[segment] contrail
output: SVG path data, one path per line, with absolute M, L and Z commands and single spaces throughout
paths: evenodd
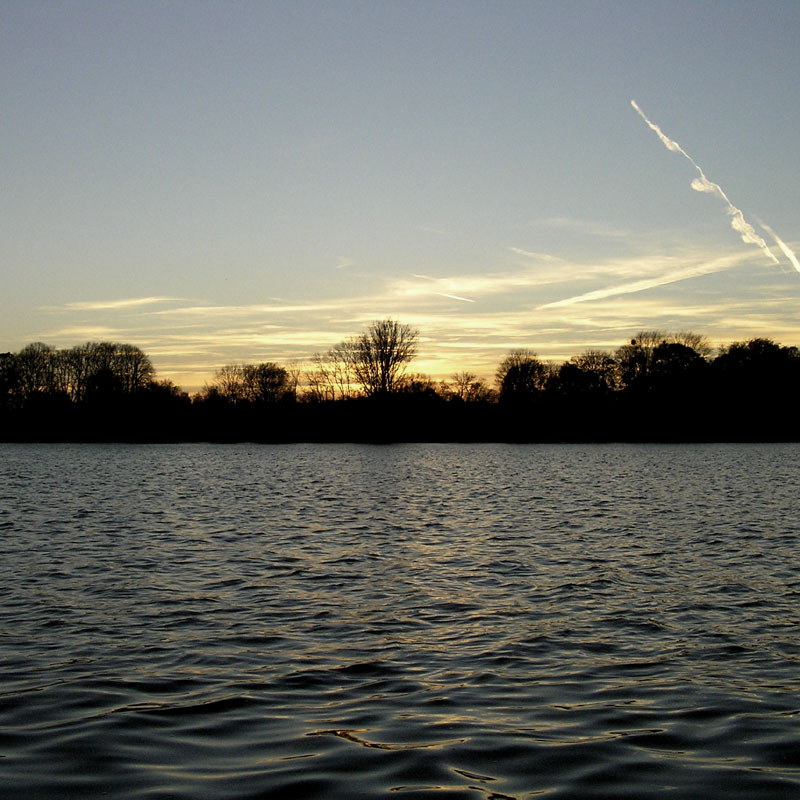
M 794 268 L 800 273 L 800 262 L 794 252 L 786 244 L 774 231 L 771 227 L 760 221 L 759 222 L 760 226 L 772 236 L 778 246 L 791 263 Z
M 636 293 L 669 284 L 721 271 L 730 267 L 729 259 L 717 259 L 710 263 L 706 262 L 699 265 L 678 270 L 649 278 L 642 279 L 614 286 L 592 291 L 579 295 L 552 302 L 540 306 L 535 310 L 563 307 L 585 302 L 599 300 L 626 294 Z M 737 260 L 742 255 L 737 254 Z
M 635 100 L 631 100 L 631 104 L 644 121 L 657 135 L 668 150 L 679 153 L 685 157 L 695 168 L 700 175 L 691 182 L 691 187 L 696 191 L 713 194 L 723 200 L 727 206 L 727 212 L 731 219 L 731 226 L 740 236 L 744 243 L 757 245 L 773 263 L 781 264 L 771 251 L 765 241 L 744 218 L 741 210 L 735 207 L 718 184 L 708 179 L 701 168 L 694 160 L 678 143 L 666 136 L 658 126 L 651 122 L 637 104 Z
M 460 301 L 468 302 L 473 303 L 477 301 L 471 299 L 451 294 L 441 293 L 437 293 L 438 295 L 443 297 Z

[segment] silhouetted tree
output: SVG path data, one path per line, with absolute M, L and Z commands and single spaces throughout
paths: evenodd
M 711 356 L 713 349 L 705 336 L 689 331 L 680 331 L 669 336 L 668 341 L 684 345 L 690 348 L 706 360 Z
M 406 365 L 415 357 L 418 337 L 418 331 L 408 325 L 397 322 L 389 318 L 371 323 L 365 332 L 341 345 L 344 357 L 351 368 L 355 379 L 362 387 L 367 396 L 385 395 L 394 391 L 403 375 Z
M 496 373 L 496 380 L 499 391 L 499 398 L 501 402 L 530 400 L 544 389 L 550 374 L 550 368 L 535 355 L 531 350 L 519 349 L 511 352 L 505 357 L 498 367 Z
M 423 395 L 432 398 L 441 398 L 440 388 L 440 384 L 428 375 L 418 373 L 411 375 L 405 375 L 396 382 L 395 390 L 404 394 Z
M 155 371 L 149 358 L 140 348 L 129 344 L 117 344 L 113 346 L 112 365 L 111 369 L 119 382 L 122 392 L 126 394 L 133 394 L 148 387 L 155 377 Z
M 667 440 L 696 439 L 708 435 L 709 427 L 708 419 L 712 401 L 708 393 L 709 385 L 708 380 L 711 368 L 709 362 L 690 346 L 674 341 L 666 341 L 657 346 L 653 354 L 651 369 L 647 380 L 648 400 L 646 405 L 650 418 L 643 427 L 644 431 L 650 430 L 649 438 L 661 438 Z
M 778 397 L 788 399 L 795 404 L 800 378 L 800 351 L 795 347 L 783 347 L 766 338 L 755 338 L 745 342 L 736 342 L 723 349 L 713 363 L 713 369 L 719 383 L 729 395 L 744 395 L 750 397 Z
M 604 351 L 596 350 L 589 350 L 584 353 L 572 357 L 559 368 L 553 387 L 560 395 L 605 395 L 617 389 L 619 385 L 619 365 L 612 355 Z
M 695 349 L 682 343 L 665 341 L 658 345 L 653 352 L 651 367 L 651 388 L 665 392 L 673 392 L 679 389 L 684 389 L 691 385 L 699 388 L 709 364 Z
M 243 366 L 233 364 L 223 366 L 215 372 L 213 383 L 205 388 L 207 394 L 214 394 L 229 402 L 234 403 L 239 402 L 245 399 L 245 395 L 243 371 Z
M 260 363 L 260 364 L 244 366 L 242 373 L 245 397 L 248 401 L 256 403 L 273 403 L 287 398 L 290 394 L 288 374 L 285 369 L 271 362 Z
M 306 381 L 308 388 L 307 399 L 318 402 L 325 401 L 343 400 L 352 396 L 355 379 L 349 352 L 350 348 L 347 343 L 339 343 L 323 354 L 317 352 L 311 357 L 312 367 L 306 374 Z
M 189 395 L 178 386 L 171 379 L 163 379 L 159 380 L 153 380 L 149 385 L 146 390 L 152 397 L 173 400 L 180 400 L 184 406 L 189 399 Z
M 291 399 L 297 400 L 298 394 L 298 389 L 304 372 L 302 364 L 298 359 L 291 359 L 288 363 L 286 369 L 287 382 L 286 387 L 286 392 L 291 395 Z
M 225 365 L 215 372 L 213 383 L 204 387 L 204 394 L 209 398 L 216 397 L 233 404 L 240 403 L 272 403 L 285 399 L 292 394 L 289 386 L 288 375 L 285 369 L 272 362 L 265 362 L 259 364 Z
M 646 388 L 652 364 L 653 353 L 658 345 L 667 340 L 667 334 L 660 331 L 654 330 L 652 331 L 641 331 L 629 343 L 618 348 L 615 355 L 619 368 L 619 376 L 622 387 L 628 389 L 637 389 Z
M 316 352 L 311 358 L 311 362 L 312 366 L 307 369 L 304 374 L 305 382 L 305 390 L 302 396 L 303 400 L 311 402 L 321 402 L 335 399 L 333 384 L 328 378 L 328 373 L 325 365 L 323 361 L 324 355 Z
M 404 371 L 416 352 L 417 331 L 388 319 L 372 323 L 364 333 L 314 357 L 306 378 L 306 397 L 327 402 L 299 405 L 282 401 L 296 399 L 300 370 L 297 364 L 290 371 L 272 362 L 224 366 L 193 401 L 170 381 L 157 381 L 149 357 L 133 345 L 95 341 L 61 350 L 37 341 L 16 353 L 0 353 L 0 436 L 9 438 L 154 441 L 199 438 L 221 441 L 328 441 L 488 440 L 492 441 L 609 440 L 800 439 L 796 402 L 800 391 L 800 351 L 760 337 L 721 348 L 715 360 L 704 337 L 688 332 L 643 331 L 616 351 L 615 358 L 603 351 L 588 351 L 555 368 L 525 349 L 511 352 L 497 368 L 496 379 L 505 407 L 487 403 L 498 398 L 481 379 L 466 371 L 453 375 L 450 384 Z M 357 397 L 359 385 L 365 395 L 384 398 L 380 403 Z
M 88 384 L 92 371 L 92 365 L 90 361 L 91 343 L 77 345 L 67 350 L 62 351 L 62 358 L 68 377 L 67 382 L 69 395 L 72 401 L 81 402 L 85 399 Z
M 451 398 L 455 398 L 465 403 L 486 402 L 494 399 L 494 394 L 490 387 L 481 379 L 471 372 L 463 371 L 465 372 L 455 373 L 451 378 L 451 383 L 447 385 L 446 392 Z
M 477 375 L 464 371 L 452 375 L 450 384 L 446 386 L 451 396 L 466 402 L 472 382 L 477 380 Z
M 55 358 L 56 352 L 54 348 L 41 342 L 36 342 L 23 347 L 15 358 L 19 377 L 19 387 L 25 401 L 38 394 L 51 393 L 56 390 L 55 375 Z
M 700 360 L 705 360 L 712 350 L 704 336 L 687 331 L 672 333 L 653 330 L 640 332 L 629 343 L 619 348 L 615 354 L 621 388 L 640 391 L 650 391 L 652 387 L 652 373 L 656 360 L 659 360 L 659 380 L 663 381 L 664 373 L 670 370 L 677 375 L 682 360 L 685 365 L 692 361 L 696 370 L 703 369 Z
M 155 378 L 155 371 L 149 358 L 140 348 L 132 345 L 108 342 L 90 343 L 65 353 L 65 360 L 68 365 L 68 380 L 71 395 L 95 403 L 109 401 L 113 398 L 129 397 L 147 389 Z

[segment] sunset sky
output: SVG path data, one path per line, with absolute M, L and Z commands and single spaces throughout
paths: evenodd
M 800 346 L 800 51 L 800 2 L 451 2 L 383 1 L 273 2 L 0 0 L 0 153 L 2 157 L 0 265 L 0 352 L 40 340 L 61 348 L 100 339 L 136 344 L 151 356 L 160 376 L 195 391 L 224 363 L 304 359 L 359 331 L 371 320 L 391 316 L 420 329 L 420 352 L 414 370 L 441 377 L 466 369 L 489 377 L 507 350 L 524 346 L 558 362 L 589 348 L 614 349 L 642 328 L 697 331 L 716 344 L 760 336 Z

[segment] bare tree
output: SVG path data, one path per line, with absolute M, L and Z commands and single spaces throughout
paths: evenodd
M 331 348 L 326 355 L 326 361 L 329 379 L 333 388 L 333 399 L 336 399 L 337 393 L 340 399 L 350 398 L 354 393 L 354 385 L 356 381 L 350 357 L 350 350 L 347 343 L 340 343 Z
M 114 348 L 113 365 L 112 369 L 119 382 L 123 393 L 131 394 L 146 389 L 155 378 L 155 371 L 149 358 L 141 349 L 133 345 L 125 344 L 115 344 Z
M 213 381 L 209 388 L 213 388 L 218 395 L 231 402 L 238 402 L 245 399 L 245 393 L 243 373 L 243 367 L 239 365 L 234 364 L 230 365 L 225 365 L 215 372 Z
M 483 380 L 478 378 L 475 374 L 465 371 L 464 372 L 456 373 L 451 377 L 452 385 L 448 387 L 450 396 L 456 397 L 465 402 L 484 402 L 490 400 L 493 394 L 491 389 Z
M 384 395 L 395 391 L 408 363 L 415 357 L 418 337 L 418 331 L 410 326 L 388 318 L 370 324 L 364 333 L 338 346 L 344 358 L 351 368 L 355 380 L 361 384 L 367 396 Z
M 466 371 L 453 374 L 451 378 L 452 386 L 450 390 L 453 395 L 466 402 L 469 397 L 470 388 L 473 382 L 477 380 L 477 376 L 469 372 Z
M 429 375 L 421 373 L 414 374 L 406 374 L 395 383 L 395 390 L 408 394 L 432 396 L 442 396 L 439 383 Z
M 349 351 L 346 342 L 333 347 L 325 353 L 315 353 L 311 359 L 313 367 L 306 372 L 306 380 L 309 387 L 309 399 L 316 401 L 331 401 L 339 399 L 346 399 L 352 395 L 354 382 L 353 371 L 350 364 Z
M 333 387 L 329 377 L 329 373 L 325 360 L 325 355 L 320 353 L 315 353 L 311 358 L 311 367 L 305 371 L 305 382 L 307 389 L 303 398 L 313 402 L 321 402 L 334 399 L 333 392 Z
M 291 359 L 288 363 L 286 368 L 287 386 L 287 390 L 295 400 L 297 399 L 298 387 L 304 372 L 302 362 L 298 359 Z
M 63 360 L 66 366 L 68 377 L 68 393 L 73 401 L 81 402 L 85 399 L 89 376 L 90 365 L 87 356 L 90 344 L 77 345 L 63 352 Z
M 41 342 L 37 342 L 28 345 L 21 349 L 17 355 L 17 365 L 22 393 L 26 397 L 42 392 L 47 391 L 50 385 L 50 376 L 52 368 L 52 358 L 54 351 L 52 347 Z
M 283 399 L 291 392 L 287 370 L 272 362 L 264 362 L 259 364 L 235 364 L 225 365 L 216 371 L 212 382 L 204 387 L 203 394 L 208 398 L 219 397 L 233 403 L 247 402 L 252 403 L 272 403 Z
M 695 351 L 696 353 L 704 358 L 709 358 L 713 351 L 712 347 L 705 336 L 689 331 L 680 331 L 670 336 L 670 341 L 689 347 Z

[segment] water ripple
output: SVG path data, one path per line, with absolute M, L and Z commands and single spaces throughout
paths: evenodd
M 800 795 L 800 757 L 796 746 L 800 688 L 799 452 L 794 445 L 607 446 L 413 445 L 401 446 L 146 446 L 2 445 L 0 464 L 0 587 L 0 784 L 9 798 L 377 798 L 513 798 L 676 797 L 774 798 Z

